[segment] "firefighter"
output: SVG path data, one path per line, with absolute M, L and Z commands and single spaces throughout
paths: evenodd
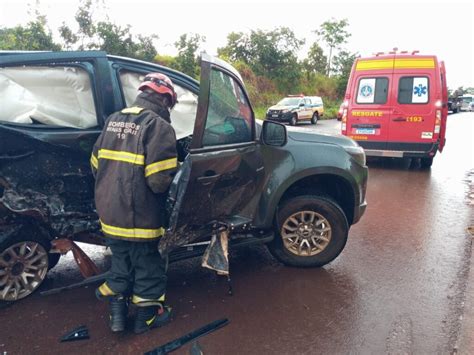
M 109 116 L 102 132 L 94 146 L 91 158 L 91 164 L 95 180 L 95 202 L 106 244 L 112 251 L 112 260 L 110 274 L 105 281 L 96 291 L 96 297 L 109 300 L 110 319 L 109 324 L 112 332 L 120 332 L 125 330 L 129 301 L 138 307 L 134 324 L 134 332 L 138 334 L 166 323 L 170 318 L 171 309 L 164 305 L 167 278 L 166 273 L 166 262 L 158 253 L 158 240 L 164 233 L 166 192 L 177 169 L 177 156 L 175 132 L 170 123 L 170 111 L 177 102 L 177 97 L 172 81 L 165 75 L 158 73 L 149 73 L 139 87 L 140 92 L 133 105 Z

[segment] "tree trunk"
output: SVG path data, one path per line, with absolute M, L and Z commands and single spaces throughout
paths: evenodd
M 331 66 L 332 51 L 333 47 L 330 47 L 330 51 L 328 61 L 327 71 L 327 75 L 328 77 L 330 76 Z

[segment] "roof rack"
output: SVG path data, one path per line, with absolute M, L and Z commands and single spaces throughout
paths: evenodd
M 419 53 L 421 51 L 417 50 L 413 50 L 410 54 L 410 51 L 405 51 L 407 50 L 402 51 L 398 52 L 398 49 L 396 46 L 393 50 L 387 53 L 383 52 L 379 52 L 372 54 L 377 57 L 382 55 L 391 54 L 397 54 L 397 51 L 399 55 L 400 54 L 408 54 L 415 55 Z

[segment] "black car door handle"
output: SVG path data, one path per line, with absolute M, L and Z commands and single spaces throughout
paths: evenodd
M 221 175 L 222 174 L 217 174 L 213 171 L 207 171 L 204 176 L 199 177 L 198 176 L 197 181 L 203 185 L 208 185 L 217 180 L 218 180 Z

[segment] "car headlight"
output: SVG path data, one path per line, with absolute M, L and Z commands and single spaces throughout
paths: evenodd
M 280 111 L 282 112 L 280 113 L 286 113 L 290 111 L 288 109 L 284 109 Z
M 350 147 L 344 147 L 345 150 L 351 155 L 353 159 L 357 161 L 360 165 L 365 166 L 366 164 L 366 157 L 365 152 L 363 148 L 359 146 L 352 146 Z

